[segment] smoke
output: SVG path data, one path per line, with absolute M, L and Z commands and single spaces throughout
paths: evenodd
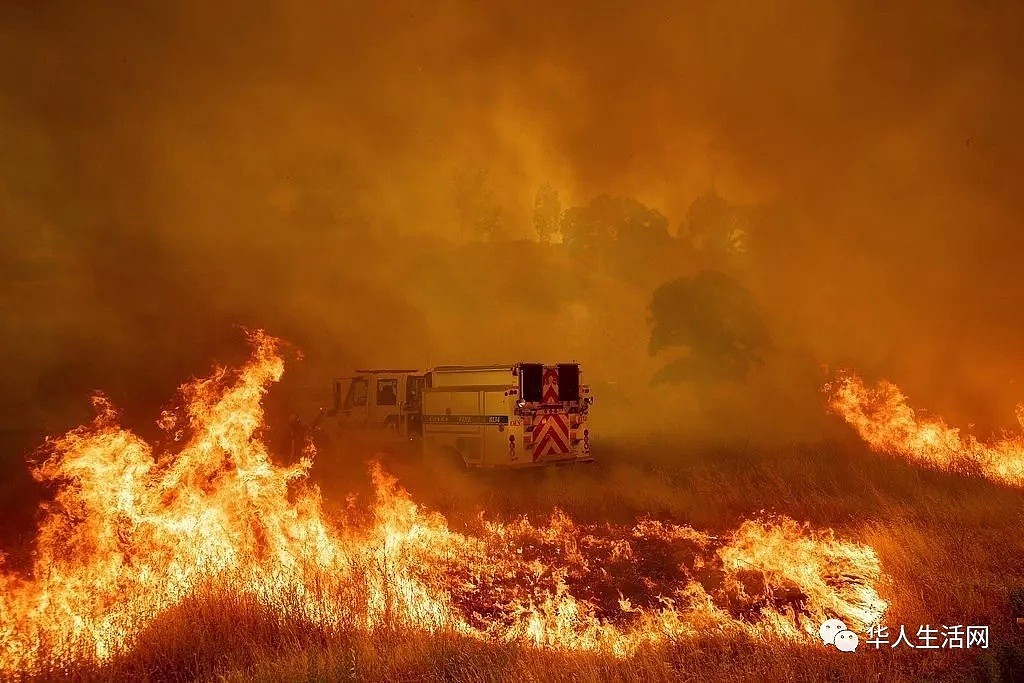
M 653 3 L 640 8 L 611 3 L 324 7 L 274 3 L 183 3 L 108 7 L 9 5 L 0 24 L 0 200 L 3 372 L 7 380 L 3 426 L 59 429 L 80 419 L 89 390 L 100 388 L 143 416 L 185 376 L 204 372 L 211 357 L 228 363 L 245 351 L 236 324 L 265 327 L 306 352 L 291 390 L 294 397 L 357 364 L 405 365 L 517 358 L 579 358 L 590 381 L 603 381 L 609 422 L 707 422 L 714 428 L 813 434 L 818 428 L 820 367 L 842 364 L 890 377 L 941 412 L 985 425 L 1011 421 L 1021 376 L 1019 311 L 1024 295 L 1017 272 L 1024 152 L 1016 121 L 1024 103 L 1017 3 L 933 3 L 895 7 L 863 3 Z M 557 244 L 538 248 L 531 223 L 535 192 L 548 182 L 568 208 L 603 194 L 634 198 L 665 215 L 675 235 L 693 201 L 712 188 L 731 203 L 760 211 L 740 276 L 764 309 L 777 350 L 760 375 L 733 389 L 649 388 L 648 381 L 666 359 L 648 357 L 650 294 L 663 282 L 701 269 L 674 251 L 643 261 L 629 278 L 568 259 Z M 472 199 L 491 226 L 486 243 L 458 207 L 464 178 L 478 178 Z M 800 411 L 779 409 L 778 394 L 799 397 Z

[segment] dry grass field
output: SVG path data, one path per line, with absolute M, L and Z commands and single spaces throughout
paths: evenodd
M 453 527 L 468 525 L 482 509 L 490 519 L 510 521 L 525 514 L 542 523 L 557 508 L 578 523 L 629 523 L 644 517 L 687 524 L 707 532 L 734 528 L 739 520 L 779 513 L 872 546 L 877 554 L 885 577 L 878 591 L 889 606 L 885 620 L 890 624 L 990 624 L 990 648 L 966 652 L 860 648 L 856 653 L 843 653 L 818 642 L 709 632 L 637 649 L 627 656 L 546 648 L 516 642 L 490 642 L 443 631 L 428 633 L 385 622 L 371 632 L 342 624 L 328 626 L 290 612 L 288 604 L 268 604 L 217 586 L 206 586 L 150 622 L 130 650 L 102 664 L 55 655 L 32 674 L 32 678 L 175 680 L 467 680 L 472 681 L 717 680 L 1014 680 L 1024 669 L 1024 632 L 1014 625 L 1013 597 L 1024 588 L 1023 494 L 979 479 L 949 475 L 873 454 L 854 442 L 759 449 L 703 446 L 665 439 L 602 444 L 601 460 L 593 466 L 491 475 L 469 473 L 404 455 L 377 454 L 419 505 L 441 512 Z M 326 510 L 342 510 L 346 496 L 355 491 L 357 507 L 370 490 L 366 457 L 338 450 L 319 454 L 312 474 L 324 493 Z
M 1024 596 L 1024 493 L 992 476 L 998 469 L 939 468 L 937 461 L 873 453 L 851 432 L 840 442 L 762 446 L 697 443 L 681 437 L 597 439 L 595 464 L 514 471 L 472 472 L 414 447 L 360 443 L 324 432 L 320 449 L 293 463 L 282 462 L 267 445 L 263 396 L 284 371 L 277 340 L 254 332 L 252 359 L 236 370 L 220 368 L 181 387 L 179 408 L 160 416 L 164 437 L 148 440 L 123 426 L 108 401 L 96 399 L 96 419 L 36 449 L 31 479 L 18 461 L 37 436 L 7 434 L 1 500 L 6 557 L 0 577 L 0 670 L 6 678 L 33 680 L 556 680 L 1015 680 L 1024 669 L 1024 630 L 1016 625 Z M 987 648 L 870 647 L 866 631 L 877 622 L 915 634 L 919 626 L 968 625 L 989 627 Z M 937 420 L 919 422 L 885 386 L 885 400 L 862 403 L 871 433 L 914 445 L 920 435 L 946 434 Z M 863 640 L 857 652 L 842 652 L 819 641 L 817 627 L 838 617 Z M 961 450 L 952 462 L 994 457 L 988 445 L 929 439 Z M 1016 457 L 1017 441 L 997 442 L 1006 463 Z

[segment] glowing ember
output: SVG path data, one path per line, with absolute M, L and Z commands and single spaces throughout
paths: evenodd
M 33 473 L 58 488 L 40 529 L 34 569 L 29 577 L 0 573 L 0 672 L 32 671 L 45 658 L 67 661 L 103 661 L 132 647 L 135 638 L 163 612 L 192 596 L 228 591 L 251 596 L 287 617 L 308 619 L 324 628 L 447 630 L 474 637 L 626 655 L 642 644 L 724 630 L 801 639 L 812 638 L 821 620 L 837 616 L 859 631 L 880 618 L 886 606 L 873 589 L 881 570 L 872 549 L 808 529 L 788 519 L 744 522 L 731 536 L 716 538 L 686 527 L 645 520 L 633 526 L 578 525 L 557 510 L 548 524 L 534 526 L 525 519 L 503 524 L 481 519 L 477 533 L 454 533 L 439 514 L 421 511 L 392 477 L 373 466 L 376 500 L 371 514 L 328 522 L 316 489 L 304 481 L 311 459 L 286 468 L 273 464 L 260 437 L 263 393 L 284 371 L 276 339 L 253 332 L 253 358 L 238 371 L 221 370 L 181 388 L 183 414 L 164 413 L 159 421 L 175 451 L 161 452 L 118 425 L 115 410 L 99 398 L 95 422 L 47 442 L 48 457 Z
M 869 388 L 860 377 L 849 372 L 841 372 L 834 381 L 826 385 L 830 409 L 845 419 L 874 450 L 902 457 L 944 470 L 979 474 L 998 482 L 1024 488 L 1024 435 L 1006 436 L 984 444 L 971 434 L 963 435 L 959 429 L 949 426 L 940 418 L 917 414 L 897 386 L 887 381 L 881 381 Z M 1024 405 L 1017 408 L 1018 421 L 1023 425 Z

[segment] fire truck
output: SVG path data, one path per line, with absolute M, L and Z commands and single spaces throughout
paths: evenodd
M 339 431 L 374 430 L 421 443 L 424 453 L 449 453 L 457 456 L 465 466 L 475 468 L 517 468 L 592 461 L 588 411 L 594 400 L 589 386 L 583 384 L 579 362 L 546 364 L 528 362 L 506 364 L 437 366 L 426 370 L 394 369 L 368 369 L 334 380 L 332 416 L 336 418 Z

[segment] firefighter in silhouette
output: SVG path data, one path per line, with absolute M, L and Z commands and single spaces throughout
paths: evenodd
M 290 415 L 284 437 L 283 451 L 292 463 L 303 456 L 308 441 L 315 436 L 321 422 L 326 414 L 324 409 L 320 408 L 317 415 L 307 428 L 296 413 Z
M 294 462 L 301 457 L 305 447 L 306 435 L 306 428 L 297 414 L 293 414 L 289 416 L 285 437 L 285 446 L 284 451 L 290 461 Z

